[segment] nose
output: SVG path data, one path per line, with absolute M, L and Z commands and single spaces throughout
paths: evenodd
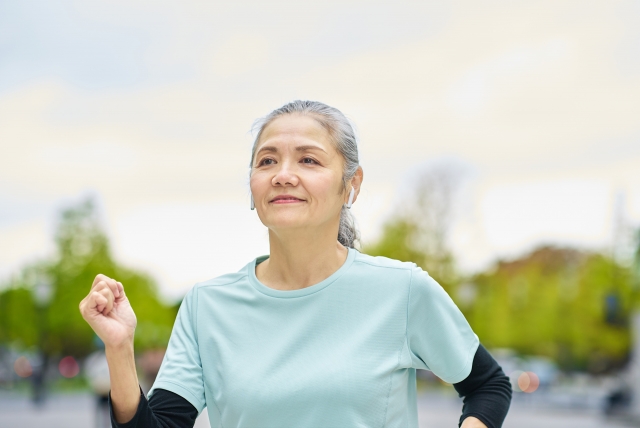
M 295 171 L 295 166 L 288 161 L 281 162 L 272 179 L 272 185 L 277 186 L 297 186 L 299 180 L 297 175 Z

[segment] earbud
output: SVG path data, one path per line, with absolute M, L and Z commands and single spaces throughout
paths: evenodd
M 251 203 L 250 207 L 252 211 L 253 210 L 255 209 L 255 205 L 252 193 L 251 196 Z
M 346 205 L 347 208 L 350 209 L 352 205 L 354 196 L 354 189 L 352 186 L 350 193 L 348 201 Z

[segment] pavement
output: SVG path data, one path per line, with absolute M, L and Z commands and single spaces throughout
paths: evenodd
M 4 392 L 0 392 L 0 428 L 101 428 L 96 419 L 96 400 L 91 394 L 59 394 L 50 396 L 42 407 L 35 407 L 27 398 Z M 515 395 L 503 428 L 621 428 L 640 425 L 605 419 L 598 410 L 581 408 L 567 409 L 545 406 L 522 399 L 521 395 Z M 461 399 L 456 396 L 434 392 L 419 393 L 418 403 L 420 428 L 436 428 L 457 427 L 462 405 Z M 206 409 L 197 420 L 195 428 L 209 428 Z

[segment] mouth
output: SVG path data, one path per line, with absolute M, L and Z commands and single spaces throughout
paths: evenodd
M 305 200 L 297 198 L 293 196 L 287 195 L 282 195 L 276 197 L 270 201 L 271 203 L 278 204 L 284 204 L 293 203 L 304 202 Z

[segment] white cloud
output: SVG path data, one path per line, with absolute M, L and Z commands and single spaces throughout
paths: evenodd
M 472 207 L 457 225 L 452 238 L 465 264 L 477 266 L 504 252 L 526 247 L 545 238 L 600 245 L 608 241 L 610 189 L 626 188 L 630 220 L 640 222 L 640 139 L 640 74 L 635 73 L 637 28 L 626 9 L 608 2 L 445 2 L 436 6 L 403 2 L 377 7 L 364 2 L 298 4 L 290 1 L 278 5 L 244 1 L 228 3 L 186 2 L 96 2 L 76 5 L 58 20 L 15 4 L 0 24 L 17 19 L 25 25 L 0 25 L 12 49 L 0 65 L 0 191 L 0 207 L 18 203 L 51 219 L 57 202 L 91 191 L 101 195 L 119 258 L 163 271 L 161 282 L 169 294 L 205 276 L 207 261 L 218 258 L 229 268 L 256 256 L 261 244 L 233 249 L 238 259 L 204 246 L 220 234 L 231 239 L 219 224 L 254 224 L 242 214 L 247 197 L 247 164 L 252 137 L 247 133 L 253 120 L 292 98 L 320 99 L 345 111 L 359 128 L 365 177 L 362 194 L 354 209 L 366 241 L 374 239 L 384 218 L 392 212 L 405 172 L 429 159 L 445 155 L 463 159 L 479 171 L 469 195 Z M 46 230 L 24 225 L 14 214 L 0 218 L 0 240 L 7 248 L 31 241 Z M 22 256 L 0 253 L 0 264 L 7 273 L 38 244 L 24 244 Z M 28 198 L 47 200 L 47 208 L 28 202 Z M 6 195 L 24 193 L 24 202 Z M 172 246 L 190 255 L 180 259 Z M 163 243 L 159 248 L 148 246 L 156 239 Z
M 15 223 L 8 227 L 0 228 L 0 286 L 8 278 L 17 272 L 17 268 L 32 262 L 52 256 L 54 249 L 52 243 L 48 236 L 50 231 L 45 220 L 41 219 L 35 219 L 25 222 Z
M 568 49 L 566 41 L 559 39 L 545 42 L 537 46 L 520 46 L 512 51 L 503 53 L 497 58 L 490 59 L 473 67 L 458 81 L 453 84 L 446 99 L 447 104 L 454 110 L 454 114 L 459 114 L 466 118 L 475 116 L 488 106 L 497 96 L 510 93 L 537 76 L 544 72 L 547 67 L 553 67 L 567 57 Z
M 267 39 L 258 35 L 246 34 L 241 33 L 227 37 L 215 51 L 211 59 L 211 70 L 214 74 L 226 77 L 234 76 L 248 72 L 263 66 L 268 62 L 270 54 L 270 47 Z
M 610 237 L 611 211 L 610 191 L 608 183 L 595 180 L 585 180 L 565 179 L 518 183 L 506 183 L 494 186 L 484 191 L 482 195 L 481 217 L 487 240 L 500 250 L 511 250 L 525 246 L 532 241 L 542 241 L 546 240 L 600 243 Z

